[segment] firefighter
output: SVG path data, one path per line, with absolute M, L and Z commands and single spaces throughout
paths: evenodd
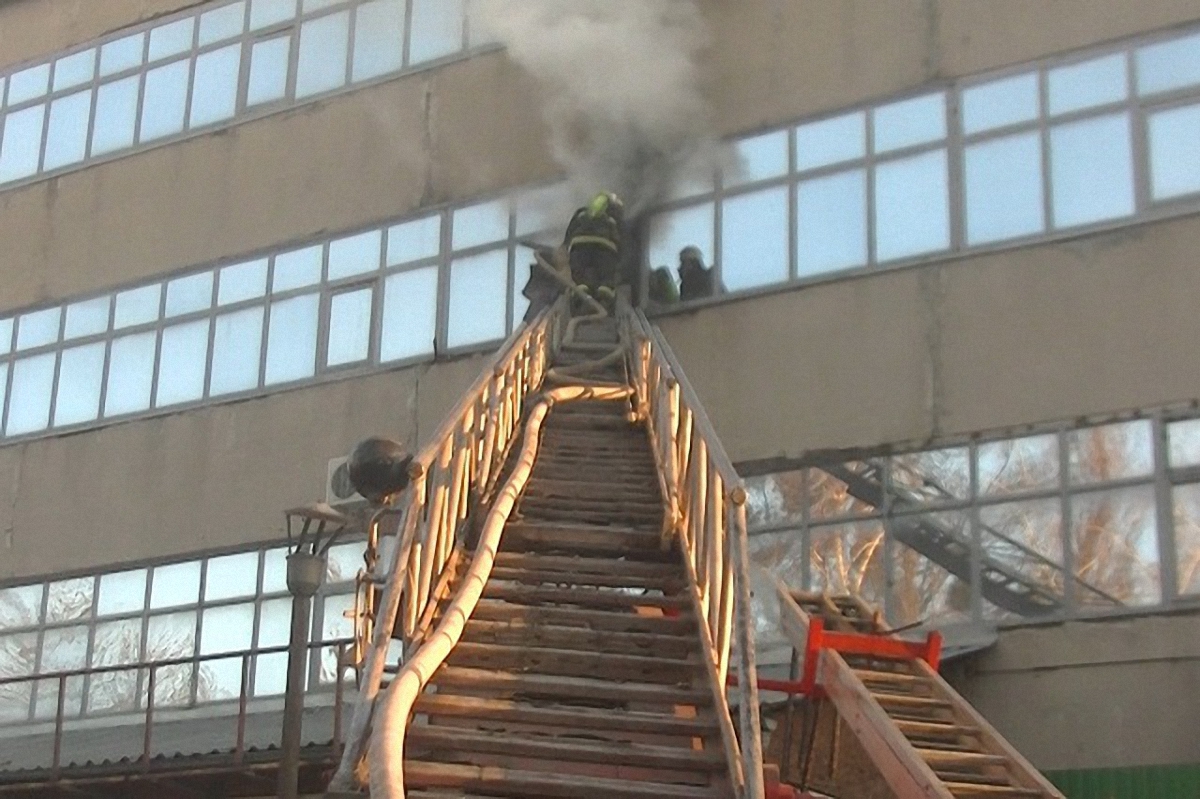
M 680 278 L 680 299 L 684 302 L 714 295 L 714 287 L 712 269 L 705 266 L 701 251 L 696 246 L 686 246 L 679 254 L 680 261 L 678 271 Z
M 649 277 L 649 289 L 648 293 L 650 302 L 656 306 L 670 306 L 679 302 L 679 291 L 668 267 L 662 266 L 653 270 Z
M 540 247 L 535 250 L 535 263 L 530 264 L 530 276 L 522 291 L 523 296 L 531 301 L 522 320 L 530 322 L 545 308 L 551 305 L 560 294 L 565 290 L 565 286 L 536 262 L 538 258 L 561 274 L 567 272 L 566 253 L 563 247 L 553 249 Z
M 576 211 L 568 226 L 564 242 L 568 255 L 572 279 L 577 284 L 586 288 L 587 293 L 611 309 L 622 260 L 624 209 L 621 200 L 613 193 L 605 192 L 596 195 L 588 205 Z

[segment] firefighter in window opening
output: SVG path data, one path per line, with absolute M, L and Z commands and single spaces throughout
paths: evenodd
M 570 273 L 565 247 L 561 246 L 557 248 L 535 247 L 535 261 L 530 264 L 530 277 L 521 292 L 530 302 L 522 320 L 529 323 L 545 308 L 551 305 L 564 290 L 563 284 L 536 262 L 538 256 L 545 263 L 552 266 L 556 272 L 564 275 Z
M 648 295 L 650 307 L 665 307 L 677 304 L 680 299 L 679 290 L 669 268 L 664 266 L 660 266 L 652 271 L 649 276 Z
M 687 246 L 680 251 L 679 256 L 680 261 L 678 271 L 680 278 L 679 297 L 684 302 L 714 295 L 714 279 L 711 268 L 705 266 L 702 253 L 698 247 L 692 246 Z
M 596 195 L 588 205 L 576 211 L 568 226 L 564 240 L 573 281 L 586 289 L 589 294 L 607 308 L 612 309 L 622 258 L 624 218 L 624 206 L 616 194 L 604 192 Z

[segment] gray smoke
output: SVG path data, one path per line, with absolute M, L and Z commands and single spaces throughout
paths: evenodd
M 599 190 L 614 190 L 623 197 L 630 216 L 636 216 L 694 173 L 715 168 L 720 150 L 712 132 L 710 108 L 702 90 L 698 60 L 710 41 L 707 26 L 695 0 L 473 0 L 472 25 L 480 25 L 488 37 L 507 46 L 507 55 L 539 81 L 543 92 L 543 107 L 555 160 L 566 169 L 573 194 L 580 198 Z

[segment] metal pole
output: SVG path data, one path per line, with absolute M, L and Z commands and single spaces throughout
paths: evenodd
M 297 799 L 299 764 L 308 655 L 308 635 L 311 617 L 312 599 L 324 580 L 325 562 L 323 557 L 298 550 L 287 557 L 287 585 L 293 598 L 284 715 L 281 747 L 282 751 L 278 788 L 280 799 Z

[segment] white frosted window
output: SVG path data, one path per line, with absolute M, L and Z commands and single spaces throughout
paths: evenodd
M 50 106 L 46 147 L 43 165 L 44 170 L 50 170 L 82 161 L 86 154 L 87 136 L 91 106 L 91 89 L 54 100 Z
M 389 276 L 385 281 L 380 352 L 381 361 L 391 361 L 423 355 L 432 354 L 436 320 L 438 273 L 437 267 L 430 266 Z
M 403 66 L 404 25 L 406 10 L 406 0 L 373 0 L 357 8 L 352 74 L 353 81 L 360 81 L 397 71 Z
M 464 0 L 411 0 L 411 25 L 409 63 L 415 64 L 460 52 L 463 45 Z
M 94 601 L 94 578 L 90 577 L 70 578 L 49 583 L 47 587 L 47 600 L 46 619 L 48 623 L 68 621 L 87 618 L 91 613 Z
M 64 338 L 68 339 L 96 334 L 104 332 L 108 326 L 111 296 L 104 296 L 67 305 Z
M 191 49 L 195 22 L 195 18 L 191 16 L 157 27 L 150 31 L 150 37 L 148 55 L 150 62 L 182 53 Z
M 97 612 L 100 617 L 140 611 L 145 607 L 146 599 L 147 569 L 139 569 L 128 571 L 105 574 L 100 576 L 99 595 L 97 601 Z
M 42 430 L 48 426 L 56 357 L 54 352 L 16 361 L 13 365 L 12 384 L 10 392 L 8 415 L 5 432 L 10 436 Z
M 41 621 L 44 587 L 40 584 L 33 584 L 0 589 L 0 609 L 4 609 L 0 616 L 0 630 L 12 629 L 37 625 Z M 32 663 L 30 663 L 30 673 L 32 673 Z
M 789 162 L 789 143 L 787 131 L 779 131 L 736 141 L 733 146 L 738 165 L 730 169 L 725 176 L 725 185 L 732 186 L 782 176 L 788 172 Z
M 781 187 L 726 199 L 722 211 L 722 250 L 720 259 L 722 282 L 726 290 L 734 291 L 787 281 L 789 269 L 788 189 Z
M 364 565 L 365 542 L 359 541 L 332 546 L 328 551 L 327 556 L 326 584 L 332 584 L 348 582 L 354 580 L 359 571 Z
M 291 46 L 291 35 L 286 35 L 277 38 L 255 43 L 252 47 L 246 105 L 252 106 L 281 99 L 286 93 L 289 54 Z
M 330 299 L 328 342 L 326 362 L 330 367 L 365 360 L 369 353 L 373 296 L 373 288 L 367 288 L 336 294 Z
M 101 85 L 97 92 L 95 120 L 91 146 L 91 155 L 98 155 L 126 148 L 133 144 L 136 119 L 140 78 L 136 75 L 121 80 Z
M 18 351 L 46 345 L 58 340 L 61 317 L 61 307 L 53 307 L 30 313 L 24 314 L 18 318 L 16 347 Z
M 241 56 L 241 44 L 235 44 L 197 56 L 196 60 L 194 82 L 189 120 L 189 127 L 199 127 L 231 118 L 236 112 Z
M 62 351 L 54 415 L 54 426 L 60 426 L 93 421 L 98 417 L 106 347 L 103 341 Z
M 203 396 L 210 323 L 206 319 L 165 328 L 163 334 L 155 402 L 155 407 L 161 407 L 198 399 Z
M 388 229 L 387 254 L 386 261 L 388 266 L 412 262 L 437 256 L 440 251 L 441 223 L 442 216 L 436 215 L 395 225 Z
M 6 354 L 11 351 L 14 325 L 14 320 L 10 318 L 0 320 L 0 354 Z
M 507 250 L 502 249 L 454 261 L 451 266 L 447 345 L 452 348 L 488 341 L 503 339 L 506 332 L 508 260 Z
M 1048 74 L 1049 109 L 1051 114 L 1059 114 L 1122 100 L 1127 96 L 1126 57 L 1122 52 L 1112 55 L 1050 70 Z
M 666 267 L 675 274 L 679 263 L 679 251 L 688 246 L 694 246 L 700 249 L 706 266 L 713 266 L 715 248 L 714 241 L 714 207 L 710 202 L 696 207 L 663 213 L 653 218 L 650 231 L 649 268 Z
M 562 236 L 565 210 L 574 207 L 571 187 L 565 183 L 558 183 L 521 192 L 514 203 L 515 231 L 517 236 L 524 237 L 534 234 L 547 234 L 558 243 Z
M 289 551 L 284 547 L 267 550 L 263 553 L 263 575 L 262 594 L 280 593 L 287 591 L 286 578 L 287 565 L 286 560 Z
M 1200 34 L 1194 34 L 1186 37 L 1143 47 L 1137 51 L 1136 59 L 1139 93 L 1145 94 L 1181 88 L 1186 86 L 1200 84 Z
M 225 305 L 260 297 L 266 293 L 267 267 L 267 258 L 228 266 L 219 270 L 218 305 Z
M 159 307 L 162 289 L 161 284 L 154 284 L 121 292 L 116 295 L 116 300 L 114 316 L 114 328 L 119 329 L 130 326 L 142 324 L 156 320 L 159 315 Z
M 46 106 L 42 104 L 14 112 L 10 112 L 4 120 L 4 130 L 3 141 L 0 145 L 0 183 L 31 176 L 38 170 L 44 121 L 46 114 Z
M 145 32 L 140 32 L 106 44 L 101 47 L 99 70 L 99 75 L 103 77 L 138 66 L 142 63 L 142 59 L 145 37 Z
M 963 89 L 961 95 L 961 112 L 964 132 L 968 134 L 1033 120 L 1037 118 L 1039 112 L 1038 73 L 1028 73 L 997 80 Z
M 801 170 L 810 169 L 864 157 L 866 148 L 865 115 L 862 111 L 796 127 L 795 147 L 797 168 Z
M 245 1 L 223 6 L 204 13 L 199 18 L 198 42 L 200 47 L 242 34 L 245 21 Z
M 261 29 L 293 18 L 296 14 L 297 0 L 251 0 L 249 25 L 252 31 Z
M 145 659 L 151 661 L 189 657 L 194 654 L 196 645 L 196 611 L 189 611 L 151 617 L 148 622 L 145 646 Z M 191 705 L 194 686 L 194 665 L 189 663 L 174 666 L 160 667 L 155 670 L 155 684 L 153 699 L 155 708 Z M 143 671 L 143 684 L 148 685 L 149 675 Z
M 255 608 L 253 602 L 236 605 L 205 609 L 203 613 L 201 631 L 200 654 L 204 655 L 243 651 L 251 648 Z M 237 696 L 239 690 L 241 658 L 226 660 L 205 661 L 200 667 L 209 672 L 215 679 L 211 681 L 220 694 Z
M 273 652 L 255 657 L 254 684 L 253 692 L 256 697 L 281 695 L 285 692 L 288 661 L 288 652 Z
M 452 222 L 452 247 L 456 250 L 482 245 L 506 239 L 509 231 L 509 204 L 507 200 L 497 200 L 454 210 Z
M 883 152 L 943 139 L 946 135 L 946 111 L 944 93 L 931 95 L 904 100 L 879 107 L 874 112 L 874 152 Z
M 332 241 L 329 246 L 328 265 L 328 277 L 330 281 L 379 269 L 382 241 L 382 232 L 377 229 Z
M 105 417 L 145 410 L 149 407 L 157 336 L 151 331 L 115 339 L 112 344 L 104 407 Z
M 315 293 L 272 303 L 270 312 L 266 368 L 264 382 L 268 385 L 296 380 L 313 376 L 315 366 L 319 298 Z
M 1151 183 L 1152 196 L 1156 199 L 1166 199 L 1200 192 L 1200 104 L 1158 112 L 1150 116 L 1148 123 Z
M 85 667 L 88 642 L 88 627 L 84 625 L 47 630 L 43 635 L 39 669 L 42 673 L 79 669 Z M 57 713 L 59 701 L 58 691 L 60 685 L 58 680 L 45 680 L 38 685 L 35 714 L 38 718 L 53 719 Z M 66 694 L 62 699 L 65 716 L 78 715 L 82 711 L 83 677 L 71 677 L 66 680 Z
M 257 647 L 261 649 L 288 645 L 290 636 L 290 614 L 292 602 L 290 598 L 282 598 L 262 601 Z
M 875 174 L 875 203 L 876 251 L 878 260 L 885 261 L 944 249 L 949 246 L 949 207 L 946 151 L 936 151 L 878 165 Z
M 12 74 L 9 79 L 8 98 L 9 107 L 45 95 L 49 89 L 50 69 L 50 64 L 39 64 Z
M 181 60 L 146 72 L 142 115 L 139 130 L 139 140 L 144 142 L 177 133 L 183 130 L 189 79 L 189 61 Z
M 9 363 L 6 361 L 0 363 L 0 408 L 2 408 L 7 395 L 9 368 Z M 0 615 L 0 629 L 3 629 L 3 619 Z M 0 425 L 4 424 L 1 418 L 0 420 Z
M 1040 232 L 1044 226 L 1041 143 L 1039 133 L 1033 132 L 988 141 L 967 147 L 965 154 L 965 183 L 967 240 L 971 245 L 1013 238 Z
M 295 96 L 300 98 L 338 88 L 345 83 L 349 28 L 349 11 L 345 11 L 305 21 L 301 26 Z
M 258 385 L 264 311 L 260 306 L 216 317 L 215 324 L 212 367 L 209 394 L 215 396 L 253 389 Z
M 165 307 L 165 317 L 169 318 L 180 315 L 208 309 L 212 304 L 213 272 L 207 271 L 174 279 L 168 282 Z
M 259 556 L 257 551 L 249 552 L 210 558 L 207 565 L 204 594 L 205 601 L 213 601 L 253 595 L 257 592 L 258 578 Z
M 1085 224 L 1131 215 L 1135 211 L 1129 119 L 1126 114 L 1116 114 L 1055 127 L 1051 131 L 1051 154 L 1054 220 L 1057 228 Z
M 272 291 L 276 293 L 315 284 L 321 280 L 323 249 L 320 244 L 302 249 L 278 255 L 274 258 L 274 271 L 272 281 Z
M 92 80 L 95 74 L 96 64 L 96 52 L 94 48 L 60 58 L 54 65 L 53 90 L 59 91 L 81 85 Z
M 864 265 L 867 261 L 866 182 L 864 169 L 858 169 L 800 182 L 797 189 L 797 267 L 799 277 L 808 276 L 845 268 Z
M 158 609 L 198 603 L 199 598 L 200 582 L 200 561 L 190 561 L 181 563 L 153 567 L 150 609 Z
M 91 666 L 127 665 L 141 661 L 142 623 L 140 617 L 97 624 L 91 658 Z M 87 713 L 117 710 L 130 711 L 138 707 L 138 674 L 136 670 L 126 670 L 91 674 L 89 682 L 87 705 Z

